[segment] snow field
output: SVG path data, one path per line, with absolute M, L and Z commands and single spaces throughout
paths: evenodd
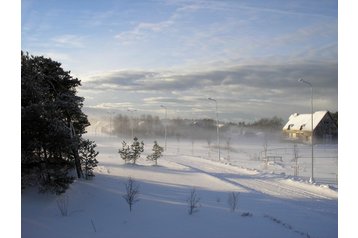
M 54 195 L 37 193 L 34 189 L 25 190 L 22 195 L 22 237 L 158 237 L 297 237 L 338 237 L 338 219 L 337 192 L 325 186 L 313 185 L 291 179 L 284 176 L 254 169 L 248 169 L 226 163 L 215 161 L 191 154 L 191 146 L 181 146 L 182 154 L 178 154 L 175 148 L 166 152 L 158 161 L 158 166 L 153 166 L 151 162 L 145 160 L 144 153 L 136 165 L 124 164 L 118 153 L 121 143 L 116 137 L 96 139 L 99 152 L 99 165 L 96 169 L 96 177 L 91 181 L 77 180 L 64 195 L 68 197 L 68 216 L 61 216 L 56 202 L 58 198 Z M 128 177 L 132 177 L 139 185 L 139 202 L 134 204 L 132 213 L 123 198 Z M 194 187 L 200 199 L 199 211 L 189 216 L 187 200 L 190 192 Z M 230 211 L 227 201 L 230 192 L 239 192 L 239 203 L 237 212 Z M 145 151 L 150 154 L 152 144 L 147 140 Z M 250 216 L 242 216 L 245 212 Z M 199 147 L 193 152 L 199 152 Z

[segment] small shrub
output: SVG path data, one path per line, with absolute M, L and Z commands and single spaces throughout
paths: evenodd
M 138 197 L 139 195 L 139 185 L 136 183 L 137 182 L 130 177 L 129 177 L 127 182 L 125 185 L 126 193 L 123 197 L 129 206 L 130 212 L 132 211 L 132 208 L 135 203 L 139 201 Z
M 231 192 L 230 194 L 229 192 L 228 199 L 228 203 L 229 207 L 232 212 L 236 212 L 235 211 L 238 207 L 238 199 L 239 193 L 237 192 Z
M 198 212 L 200 205 L 200 199 L 197 194 L 195 188 L 193 188 L 190 192 L 190 194 L 187 200 L 189 208 L 188 211 L 189 215 L 191 215 L 196 212 Z

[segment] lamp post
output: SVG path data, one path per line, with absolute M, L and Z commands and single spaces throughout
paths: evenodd
M 165 128 L 165 152 L 167 149 L 167 124 L 166 126 L 167 120 L 167 107 L 162 105 L 159 106 L 165 109 L 165 120 L 164 124 Z
M 208 98 L 208 100 L 214 101 L 216 106 L 216 116 L 217 132 L 217 138 L 218 150 L 219 162 L 220 160 L 220 143 L 219 128 L 218 113 L 218 107 L 217 100 L 216 100 L 212 98 Z
M 306 84 L 310 86 L 311 90 L 311 167 L 311 176 L 309 181 L 310 183 L 314 183 L 314 136 L 313 119 L 313 87 L 311 83 L 306 81 L 301 78 L 298 81 Z
M 111 137 L 113 133 L 112 130 L 112 115 L 116 112 L 112 112 L 110 111 L 106 113 L 110 114 L 109 115 L 109 133 Z
M 192 145 L 192 155 L 194 155 L 194 129 L 197 123 L 196 120 L 195 122 L 193 118 L 193 122 L 190 124 L 194 127 L 191 129 L 191 133 Z
M 130 113 L 131 111 L 132 116 L 131 123 L 131 130 L 132 140 L 134 138 L 133 127 L 133 119 L 134 121 L 133 116 L 133 112 L 138 111 L 134 109 L 127 109 Z

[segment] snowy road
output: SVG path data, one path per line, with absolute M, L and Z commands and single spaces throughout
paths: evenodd
M 195 157 L 185 156 L 181 156 L 179 162 L 176 156 L 169 160 L 183 166 L 214 177 L 218 179 L 247 189 L 277 197 L 281 197 L 295 199 L 305 198 L 306 199 L 329 199 L 327 200 L 338 199 L 337 192 L 326 188 L 294 181 L 272 174 L 261 174 L 258 172 L 219 163 Z
M 329 215 L 337 215 L 337 207 L 332 207 L 332 203 L 336 203 L 338 198 L 338 193 L 335 191 L 328 188 L 291 180 L 279 175 L 262 173 L 255 171 L 237 167 L 196 157 L 186 156 L 176 157 L 178 156 L 169 157 L 170 161 L 186 167 L 198 173 L 208 175 L 221 181 L 237 187 L 238 190 L 274 197 L 278 199 L 282 199 L 286 202 L 290 202 L 298 206 L 300 205 L 299 201 L 304 200 L 319 201 L 319 206 L 316 204 L 309 204 L 309 208 L 305 202 L 304 209 L 308 209 Z

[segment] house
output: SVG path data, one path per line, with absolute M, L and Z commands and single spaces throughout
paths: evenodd
M 333 119 L 329 111 L 318 111 L 313 113 L 313 127 L 314 143 L 331 143 L 337 140 L 338 132 L 338 126 Z M 311 142 L 312 138 L 311 118 L 311 114 L 301 114 L 295 113 L 290 116 L 288 121 L 283 128 L 283 134 L 288 138 L 294 140 L 299 140 L 305 142 Z

